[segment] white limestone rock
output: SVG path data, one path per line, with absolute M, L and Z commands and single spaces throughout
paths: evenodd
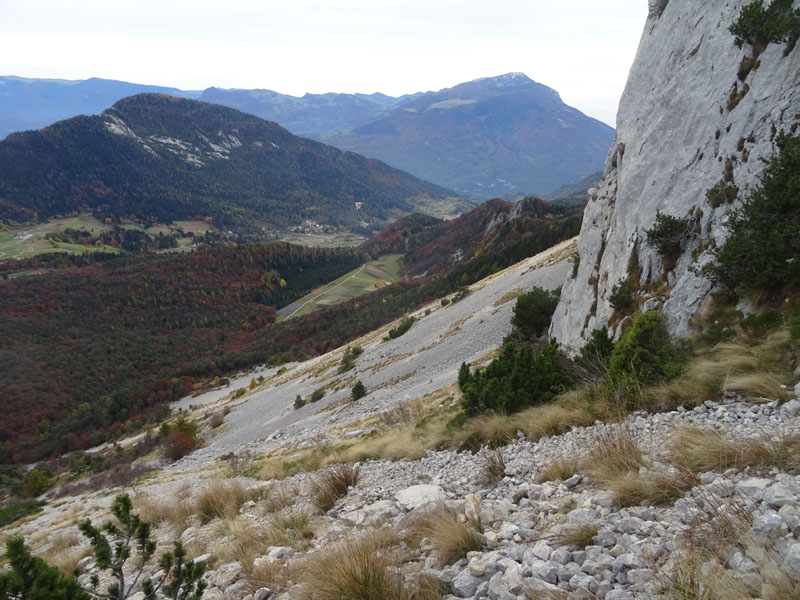
M 757 185 L 765 165 L 762 159 L 775 154 L 776 131 L 789 130 L 798 120 L 800 106 L 800 44 L 784 58 L 784 44 L 770 44 L 760 56 L 760 65 L 741 82 L 737 77 L 741 60 L 752 52 L 750 47 L 737 48 L 729 29 L 748 0 L 670 0 L 661 13 L 658 9 L 663 3 L 653 0 L 640 45 L 618 110 L 616 139 L 607 157 L 604 177 L 588 201 L 578 245 L 580 260 L 577 276 L 566 280 L 549 332 L 571 353 L 579 351 L 595 328 L 607 325 L 613 312 L 608 299 L 612 288 L 634 269 L 632 254 L 638 257 L 641 285 L 661 278 L 664 269 L 659 253 L 646 243 L 646 231 L 653 226 L 658 212 L 689 220 L 692 229 L 675 269 L 668 274 L 664 295 L 645 298 L 649 308 L 660 308 L 667 315 L 671 331 L 678 336 L 689 334 L 691 318 L 709 301 L 710 283 L 690 271 L 694 251 L 711 239 L 723 241 L 728 214 Z M 713 208 L 706 199 L 706 191 L 721 181 L 725 171 L 739 189 L 739 200 Z M 734 107 L 728 108 L 730 94 L 746 85 L 749 90 Z M 707 252 L 700 252 L 697 263 L 702 264 L 711 259 Z

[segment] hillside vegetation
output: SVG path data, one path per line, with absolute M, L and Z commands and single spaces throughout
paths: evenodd
M 129 217 L 163 222 L 200 217 L 212 218 L 217 225 L 251 230 L 300 223 L 304 218 L 335 225 L 358 226 L 362 221 L 386 220 L 412 211 L 412 199 L 421 195 L 443 198 L 451 194 L 447 190 L 422 181 L 379 162 L 295 136 L 278 125 L 225 107 L 158 94 L 142 94 L 121 100 L 99 116 L 70 118 L 39 131 L 13 134 L 0 143 L 0 219 L 19 221 L 46 218 L 88 209 L 101 219 Z

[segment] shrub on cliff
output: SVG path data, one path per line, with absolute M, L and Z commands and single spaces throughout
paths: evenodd
M 523 339 L 528 340 L 539 338 L 547 331 L 559 300 L 560 290 L 547 291 L 541 288 L 534 286 L 531 291 L 520 296 L 515 305 L 513 311 L 512 324 Z
M 740 208 L 732 212 L 729 223 L 730 234 L 723 246 L 714 246 L 711 250 L 717 260 L 717 264 L 707 266 L 702 272 L 730 291 L 738 294 L 761 290 L 772 290 L 785 287 L 800 288 L 800 236 L 797 231 L 800 220 L 800 138 L 781 133 L 778 138 L 779 153 L 769 161 L 760 186 L 753 190 Z
M 800 9 L 792 9 L 792 0 L 775 0 L 765 7 L 763 0 L 757 0 L 744 6 L 736 22 L 728 28 L 734 36 L 736 45 L 740 47 L 745 43 L 763 48 L 770 43 L 783 43 L 792 39 L 796 39 L 800 30 Z
M 623 335 L 612 351 L 609 360 L 609 367 L 606 380 L 616 388 L 625 388 L 647 384 L 673 378 L 680 374 L 688 358 L 686 354 L 673 343 L 667 328 L 665 315 L 654 310 L 639 315 L 635 318 L 631 327 Z

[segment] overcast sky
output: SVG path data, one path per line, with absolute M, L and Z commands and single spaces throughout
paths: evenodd
M 518 71 L 558 91 L 567 103 L 614 126 L 617 104 L 634 57 L 647 12 L 647 0 L 223 0 L 0 0 L 0 75 L 78 79 L 98 77 L 192 89 L 211 87 L 264 88 L 293 95 L 330 92 L 381 92 L 393 95 L 440 89 L 477 78 Z

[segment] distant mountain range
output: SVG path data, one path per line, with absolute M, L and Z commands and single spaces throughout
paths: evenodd
M 0 143 L 0 219 L 22 221 L 90 209 L 99 217 L 129 217 L 166 222 L 190 218 L 211 218 L 219 225 L 242 229 L 291 225 L 310 218 L 322 223 L 353 226 L 365 221 L 388 220 L 414 211 L 416 199 L 427 202 L 452 196 L 451 191 L 420 180 L 381 162 L 296 136 L 280 126 L 230 108 L 164 94 L 141 94 L 123 99 L 98 116 L 78 116 L 40 130 L 12 134 Z
M 22 129 L 37 128 L 69 116 L 97 113 L 127 95 L 142 92 L 159 92 L 221 104 L 280 124 L 292 132 L 371 157 L 462 194 L 483 198 L 511 195 L 546 194 L 601 169 L 615 130 L 563 103 L 557 92 L 517 72 L 504 75 L 480 79 L 435 92 L 419 93 L 396 98 L 380 94 L 307 94 L 300 98 L 271 91 L 209 88 L 203 91 L 187 91 L 98 79 L 71 81 L 0 77 L 0 137 Z

